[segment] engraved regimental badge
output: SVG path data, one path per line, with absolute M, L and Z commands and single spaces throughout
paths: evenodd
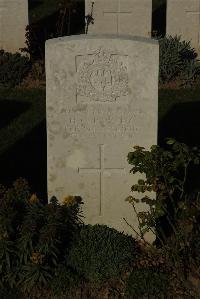
M 94 55 L 88 55 L 88 59 L 83 62 L 78 66 L 77 73 L 77 94 L 81 96 L 89 97 L 91 100 L 104 102 L 109 101 L 115 101 L 119 97 L 128 95 L 128 75 L 127 68 L 122 61 L 119 60 L 119 56 L 109 53 L 102 49 L 98 49 Z

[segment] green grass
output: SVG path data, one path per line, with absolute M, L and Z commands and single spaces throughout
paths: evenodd
M 159 111 L 158 116 L 159 114 L 159 121 L 163 121 L 162 120 L 170 111 L 175 105 L 180 104 L 196 102 L 200 102 L 200 89 L 196 88 L 198 89 L 178 89 L 180 90 L 172 89 L 163 89 L 159 90 Z
M 10 109 L 10 113 L 13 114 L 13 108 L 16 109 L 16 104 L 18 104 L 26 107 L 25 111 L 18 111 L 18 116 L 14 115 L 12 120 L 9 118 L 5 126 L 0 128 L 0 155 L 6 151 L 19 140 L 23 138 L 26 135 L 34 128 L 42 122 L 45 118 L 45 90 L 39 89 L 33 89 L 29 90 L 25 89 L 24 90 L 20 89 L 10 89 L 12 90 L 4 89 L 0 89 L 0 108 L 2 104 L 5 108 L 5 102 L 9 103 L 8 104 L 8 108 Z M 7 119 L 8 117 L 9 110 L 5 111 Z
M 166 138 L 175 138 L 177 141 L 182 142 L 190 146 L 196 146 L 200 147 L 200 119 L 199 115 L 200 107 L 200 89 L 191 89 L 169 90 L 165 89 L 159 91 L 159 114 L 158 112 L 159 120 L 158 141 L 161 146 L 165 146 L 165 142 Z
M 0 129 L 6 126 L 11 122 L 14 120 L 12 119 L 19 117 L 19 116 L 30 108 L 30 104 L 26 103 L 19 102 L 15 100 L 16 101 L 13 101 L 1 100 L 0 105 Z

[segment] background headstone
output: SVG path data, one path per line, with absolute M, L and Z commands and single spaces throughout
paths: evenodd
M 94 24 L 90 24 L 88 28 L 88 33 L 97 34 L 107 34 L 130 35 L 147 37 L 151 37 L 152 8 L 152 0 L 89 0 L 85 0 L 85 15 L 91 14 L 92 2 L 94 2 L 93 7 L 93 12 Z
M 9 52 L 15 52 L 19 51 L 19 48 L 25 48 L 25 39 L 26 27 L 28 24 L 28 0 L 0 0 L 0 48 L 5 50 Z
M 83 35 L 55 39 L 47 41 L 46 46 L 47 111 L 48 175 L 48 197 L 55 195 L 61 202 L 66 195 L 80 195 L 84 201 L 83 209 L 86 223 L 96 224 L 94 223 L 106 224 L 121 231 L 133 233 L 122 218 L 125 217 L 132 225 L 137 223 L 134 212 L 129 203 L 125 202 L 125 198 L 129 196 L 132 184 L 137 181 L 137 177 L 129 173 L 131 166 L 127 161 L 127 153 L 132 151 L 135 144 L 148 148 L 157 142 L 158 94 L 158 76 L 159 54 L 157 42 L 146 38 L 140 38 L 105 36 L 98 37 Z
M 182 40 L 191 41 L 192 46 L 196 49 L 199 54 L 200 52 L 200 0 L 167 0 L 167 28 L 166 33 L 173 36 L 177 35 L 181 35 Z

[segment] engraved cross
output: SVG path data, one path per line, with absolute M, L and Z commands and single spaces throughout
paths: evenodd
M 200 0 L 199 1 L 199 5 L 198 10 L 185 11 L 187 12 L 185 13 L 192 15 L 193 16 L 197 16 L 198 18 L 198 30 L 199 28 L 198 33 L 198 45 L 200 45 Z
M 118 0 L 118 10 L 116 11 L 104 11 L 103 14 L 106 15 L 114 15 L 112 14 L 116 15 L 117 21 L 117 34 L 118 34 L 122 33 L 120 31 L 120 17 L 122 14 L 131 15 L 132 15 L 132 12 L 128 11 L 122 11 L 121 8 L 121 0 Z
M 125 174 L 125 168 L 105 168 L 104 165 L 104 144 L 100 144 L 99 147 L 100 163 L 100 167 L 98 168 L 78 168 L 78 173 L 81 174 L 98 174 L 99 176 L 99 196 L 100 200 L 99 205 L 99 216 L 103 215 L 102 214 L 102 204 L 104 197 L 104 176 L 105 172 L 107 173 L 109 172 L 115 174 Z

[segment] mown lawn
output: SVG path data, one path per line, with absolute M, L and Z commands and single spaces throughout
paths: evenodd
M 0 90 L 0 114 L 1 118 L 0 127 L 0 164 L 1 168 L 0 177 L 0 183 L 7 185 L 10 185 L 17 177 L 24 177 L 29 181 L 34 191 L 42 198 L 46 201 L 46 124 L 45 113 L 46 109 L 45 104 L 45 90 L 40 89 L 24 90 L 15 89 L 13 90 Z
M 0 89 L 0 139 L 0 154 L 4 153 L 9 148 L 19 140 L 21 139 L 29 132 L 33 129 L 45 119 L 45 113 L 46 109 L 45 104 L 45 90 L 39 89 L 15 89 L 11 90 L 7 89 Z
M 160 144 L 163 145 L 165 137 L 172 137 L 177 139 L 178 141 L 183 142 L 191 146 L 200 146 L 200 119 L 199 115 L 200 109 L 200 88 L 198 89 L 182 89 L 178 90 L 168 89 L 163 89 L 159 90 L 159 128 L 158 139 Z
M 46 163 L 47 149 L 46 139 L 45 98 L 45 90 L 39 89 L 16 89 L 12 90 L 0 90 L 0 163 L 1 167 L 0 178 L 0 183 L 11 184 L 17 177 L 26 177 L 32 186 L 34 191 L 46 201 L 46 179 L 47 175 L 46 171 L 47 167 Z M 171 90 L 163 89 L 159 91 L 159 144 L 163 145 L 166 137 L 174 137 L 179 141 L 187 143 L 189 145 L 196 145 L 200 146 L 200 119 L 199 115 L 200 107 L 200 89 L 193 89 Z

